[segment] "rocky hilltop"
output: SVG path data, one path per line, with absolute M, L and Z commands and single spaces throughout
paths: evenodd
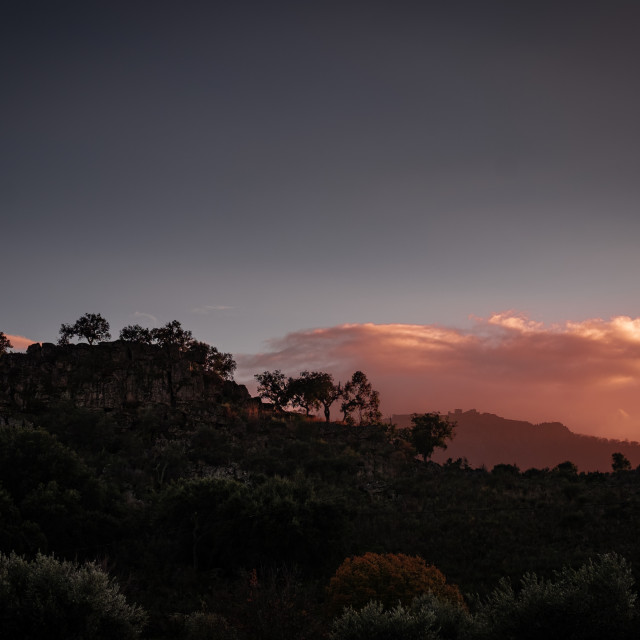
M 0 414 L 33 413 L 44 407 L 67 401 L 76 407 L 133 414 L 141 406 L 157 406 L 189 414 L 215 418 L 223 404 L 231 404 L 244 410 L 249 414 L 257 414 L 260 409 L 260 399 L 252 398 L 245 387 L 224 379 L 214 372 L 205 370 L 205 355 L 197 350 L 184 351 L 153 345 L 116 341 L 89 346 L 85 344 L 56 345 L 48 343 L 30 345 L 25 353 L 8 353 L 0 357 Z

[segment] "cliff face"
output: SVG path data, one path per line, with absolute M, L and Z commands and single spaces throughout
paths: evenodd
M 205 371 L 203 354 L 196 351 L 182 352 L 157 346 L 116 341 L 90 346 L 86 344 L 55 345 L 47 343 L 30 345 L 26 353 L 9 353 L 0 357 L 0 412 L 31 412 L 56 402 L 66 401 L 83 408 L 131 412 L 141 406 L 161 405 L 188 413 L 199 413 L 215 416 L 221 403 L 237 404 L 250 413 L 258 412 L 259 401 L 250 397 L 246 387 L 224 380 L 213 372 Z

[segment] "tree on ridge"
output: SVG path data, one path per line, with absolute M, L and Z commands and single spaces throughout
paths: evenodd
M 374 390 L 366 375 L 361 371 L 356 371 L 348 382 L 344 386 L 341 393 L 342 401 L 341 407 L 344 422 L 349 425 L 357 424 L 354 415 L 355 413 L 358 419 L 357 423 L 359 425 L 374 424 L 380 422 L 382 415 L 379 408 L 380 400 L 378 391 Z
M 72 325 L 63 323 L 59 331 L 60 335 L 58 342 L 59 346 L 69 344 L 70 339 L 74 337 L 87 340 L 90 346 L 97 341 L 107 340 L 111 338 L 111 334 L 109 333 L 110 325 L 101 314 L 85 313 Z
M 13 349 L 13 346 L 10 341 L 8 337 L 2 332 L 0 332 L 0 356 L 8 351 L 8 349 Z
M 411 417 L 412 426 L 409 435 L 410 440 L 418 454 L 422 455 L 424 463 L 430 458 L 436 448 L 447 449 L 447 440 L 451 440 L 454 436 L 455 422 L 449 420 L 449 418 L 440 416 L 437 412 L 431 412 L 422 414 L 413 413 Z

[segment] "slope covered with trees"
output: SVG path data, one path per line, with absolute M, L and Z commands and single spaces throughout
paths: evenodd
M 473 468 L 462 459 L 433 462 L 443 444 L 451 455 L 458 427 L 434 414 L 415 415 L 413 430 L 400 430 L 356 409 L 352 423 L 309 420 L 303 412 L 288 410 L 284 395 L 279 408 L 265 408 L 218 372 L 206 369 L 206 353 L 193 341 L 159 344 L 133 335 L 112 343 L 39 345 L 25 354 L 3 353 L 0 364 L 0 570 L 13 577 L 0 579 L 0 619 L 27 625 L 29 606 L 39 607 L 36 586 L 33 604 L 16 597 L 18 580 L 40 580 L 43 571 L 66 575 L 46 605 L 57 615 L 71 607 L 67 590 L 84 575 L 94 578 L 78 628 L 93 616 L 102 621 L 101 607 L 113 599 L 121 605 L 118 624 L 130 624 L 125 633 L 149 638 L 310 639 L 372 637 L 459 638 L 524 637 L 536 620 L 538 637 L 582 637 L 605 624 L 621 639 L 640 632 L 634 598 L 640 563 L 635 527 L 640 515 L 640 474 L 621 457 L 612 458 L 607 473 L 585 473 L 568 460 L 552 468 L 522 470 L 506 461 L 491 468 Z M 344 403 L 373 391 L 363 373 Z M 558 622 L 574 614 L 586 621 L 575 634 Z M 103 403 L 125 389 L 124 401 Z M 315 373 L 300 379 L 323 382 Z M 551 634 L 554 624 L 564 635 Z

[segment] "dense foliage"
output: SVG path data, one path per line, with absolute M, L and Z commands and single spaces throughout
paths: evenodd
M 111 337 L 109 323 L 101 314 L 87 313 L 82 316 L 73 324 L 62 324 L 59 332 L 60 336 L 58 343 L 62 345 L 69 343 L 70 339 L 75 337 L 86 340 L 91 345 L 96 342 L 107 340 Z
M 7 556 L 0 553 L 0 618 L 2 637 L 9 639 L 54 640 L 125 640 L 138 637 L 145 623 L 145 613 L 137 606 L 128 604 L 114 581 L 95 564 L 80 564 L 37 554 L 32 562 L 12 553 Z
M 346 605 L 358 610 L 371 601 L 379 602 L 388 609 L 399 603 L 407 606 L 419 595 L 430 593 L 440 600 L 461 604 L 463 600 L 457 586 L 446 584 L 446 578 L 436 567 L 428 566 L 423 558 L 401 554 L 379 554 L 370 552 L 363 555 L 345 559 L 331 579 L 328 588 L 328 607 L 335 613 L 339 613 Z
M 440 465 L 428 460 L 429 447 L 445 444 L 453 431 L 427 414 L 415 418 L 413 431 L 402 431 L 381 422 L 375 411 L 377 398 L 364 374 L 352 377 L 349 391 L 320 372 L 304 372 L 291 380 L 278 371 L 261 373 L 264 390 L 272 389 L 274 406 L 257 412 L 223 391 L 234 383 L 220 381 L 220 403 L 215 414 L 184 413 L 170 407 L 141 405 L 125 413 L 96 411 L 70 405 L 68 401 L 33 406 L 30 414 L 0 412 L 0 552 L 17 567 L 64 567 L 59 594 L 69 588 L 79 571 L 96 572 L 94 562 L 104 569 L 101 588 L 119 583 L 122 595 L 149 613 L 145 638 L 197 638 L 317 640 L 324 638 L 526 638 L 526 627 L 538 629 L 540 637 L 553 637 L 552 625 L 569 637 L 629 637 L 640 632 L 633 583 L 640 569 L 635 523 L 640 519 L 640 475 L 623 456 L 614 457 L 612 473 L 583 473 L 569 460 L 552 469 L 521 469 L 505 462 L 491 470 L 471 468 L 461 459 Z M 170 363 L 181 354 L 197 366 L 211 366 L 220 376 L 231 375 L 234 362 L 182 332 L 180 325 L 165 327 L 166 348 L 150 349 Z M 320 421 L 284 409 L 290 401 L 305 413 L 338 398 L 352 404 L 343 423 Z M 158 339 L 133 325 L 126 339 L 143 342 Z M 6 608 L 25 603 L 3 582 Z M 189 349 L 206 349 L 211 361 L 192 355 Z M 574 636 L 562 622 L 576 618 L 586 622 L 572 626 Z

